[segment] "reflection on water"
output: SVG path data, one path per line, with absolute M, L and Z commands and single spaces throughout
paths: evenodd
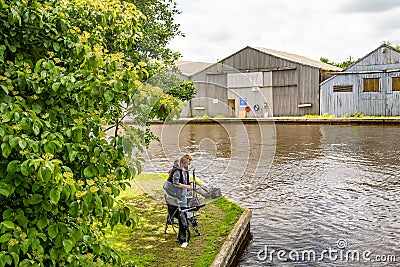
M 274 157 L 275 149 L 275 129 L 274 124 L 234 124 L 230 123 L 220 124 L 216 123 L 206 124 L 199 124 L 187 123 L 189 124 L 156 125 L 151 128 L 157 136 L 161 138 L 161 143 L 153 142 L 147 152 L 147 160 L 144 166 L 144 171 L 149 172 L 165 173 L 170 167 L 173 161 L 186 153 L 190 153 L 194 158 L 193 164 L 198 176 L 207 183 L 221 188 L 224 194 L 247 193 L 237 189 L 245 186 L 248 189 L 254 185 L 253 180 L 265 180 Z M 232 187 L 236 189 L 231 192 Z
M 355 261 L 343 262 L 326 260 L 322 262 L 308 261 L 298 262 L 278 260 L 276 256 L 271 260 L 261 260 L 259 252 L 266 248 L 276 250 L 295 251 L 312 250 L 319 253 L 330 248 L 338 250 L 337 241 L 343 238 L 347 243 L 345 250 L 371 251 L 373 255 L 397 255 L 397 265 L 400 261 L 400 180 L 400 128 L 395 126 L 282 125 L 259 125 L 255 124 L 239 125 L 220 125 L 216 124 L 202 125 L 188 124 L 184 126 L 152 126 L 158 135 L 163 137 L 162 144 L 153 144 L 149 151 L 146 170 L 165 172 L 172 160 L 185 152 L 189 152 L 195 156 L 196 168 L 200 170 L 200 177 L 212 183 L 215 178 L 223 188 L 225 194 L 253 210 L 253 216 L 251 228 L 253 239 L 240 264 L 242 266 L 387 266 L 383 263 L 366 263 Z

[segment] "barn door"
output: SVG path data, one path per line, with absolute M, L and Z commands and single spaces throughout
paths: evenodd
M 387 77 L 387 82 L 386 80 L 387 85 L 386 96 L 386 116 L 394 116 L 398 114 L 397 111 L 398 107 L 395 106 L 394 99 L 394 95 L 393 91 L 396 91 L 400 84 L 399 81 L 400 81 L 397 77 L 396 74 L 389 74 Z
M 229 116 L 232 117 L 236 117 L 235 99 L 228 99 L 229 112 Z
M 382 116 L 386 115 L 387 109 L 386 93 L 387 87 L 385 82 L 385 78 L 378 74 L 373 74 L 371 75 L 361 75 L 360 83 L 359 98 L 358 112 L 362 113 L 369 116 Z

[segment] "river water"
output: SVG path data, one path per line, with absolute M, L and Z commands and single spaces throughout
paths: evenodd
M 252 210 L 253 216 L 251 223 L 252 241 L 242 257 L 239 266 L 400 266 L 400 127 L 376 125 L 311 125 L 256 123 L 225 123 L 189 124 L 153 125 L 152 129 L 162 142 L 153 142 L 147 152 L 143 171 L 164 173 L 171 167 L 171 162 L 184 153 L 190 153 L 194 158 L 193 165 L 196 169 L 196 176 L 211 185 L 220 187 L 225 195 Z

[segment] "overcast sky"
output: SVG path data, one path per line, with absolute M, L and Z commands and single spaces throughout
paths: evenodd
M 253 0 L 176 0 L 179 8 L 182 12 L 176 19 L 186 37 L 175 38 L 169 47 L 182 53 L 182 60 L 212 62 L 222 59 L 247 46 L 262 47 L 283 51 L 300 55 L 319 60 L 321 56 L 335 62 L 341 62 L 347 60 L 350 56 L 355 59 L 362 57 L 376 48 L 384 41 L 389 41 L 393 44 L 400 44 L 400 0 Z

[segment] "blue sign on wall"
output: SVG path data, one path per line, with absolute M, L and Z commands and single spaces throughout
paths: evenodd
M 245 98 L 240 98 L 240 107 L 244 107 L 247 106 L 247 99 Z

